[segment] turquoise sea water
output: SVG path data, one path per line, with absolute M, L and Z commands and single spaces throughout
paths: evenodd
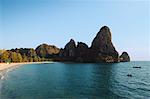
M 61 98 L 71 98 L 78 99 L 82 98 L 99 99 L 146 99 L 150 98 L 150 62 L 144 62 L 140 61 L 142 62 L 136 62 L 116 63 L 112 64 L 100 63 L 60 63 L 40 64 L 36 64 L 24 65 L 18 68 L 11 70 L 6 73 L 5 72 L 4 78 L 0 80 L 0 99 L 38 99 Z M 132 68 L 135 66 L 141 66 L 141 68 Z M 128 77 L 127 74 L 132 74 L 132 77 Z

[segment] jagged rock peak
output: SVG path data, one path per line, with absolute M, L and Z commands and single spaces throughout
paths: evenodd
M 110 31 L 110 30 L 108 26 L 104 26 L 100 28 L 100 31 L 105 30 Z
M 110 30 L 108 26 L 103 26 L 100 30 L 97 35 L 101 35 L 106 36 L 111 40 L 111 34 Z
M 88 49 L 88 45 L 82 42 L 78 42 L 77 44 L 77 48 L 84 49 Z
M 70 42 L 75 42 L 74 39 L 70 39 Z
M 74 40 L 73 39 L 69 39 L 71 40 L 66 44 L 65 48 L 66 50 L 71 49 L 77 48 L 76 47 L 76 45 Z
M 130 60 L 130 58 L 127 52 L 123 52 L 120 56 L 119 58 L 121 62 L 129 62 Z
M 111 34 L 110 30 L 107 26 L 103 26 L 97 34 L 93 41 L 92 40 L 91 49 L 94 50 L 95 54 L 96 55 L 100 55 L 96 57 L 101 57 L 106 59 L 108 57 L 112 57 L 112 59 L 110 60 L 117 61 L 118 59 L 118 53 L 115 48 L 111 40 Z
M 112 43 L 111 38 L 111 34 L 110 30 L 107 26 L 103 26 L 97 34 L 92 43 L 91 48 L 99 50 L 101 52 L 115 52 L 113 51 L 117 52 L 116 51 Z

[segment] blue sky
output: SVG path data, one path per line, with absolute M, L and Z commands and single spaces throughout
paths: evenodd
M 22 47 L 25 48 L 29 48 L 33 47 L 34 48 L 40 44 L 45 43 L 55 45 L 60 48 L 60 47 L 64 47 L 67 42 L 72 38 L 76 41 L 80 41 L 84 42 L 90 46 L 93 39 L 96 35 L 99 30 L 102 26 L 107 25 L 111 29 L 112 35 L 112 40 L 114 45 L 120 54 L 124 51 L 127 51 L 130 55 L 132 60 L 150 60 L 150 17 L 150 2 L 147 0 L 0 0 L 0 49 L 5 49 L 18 48 Z

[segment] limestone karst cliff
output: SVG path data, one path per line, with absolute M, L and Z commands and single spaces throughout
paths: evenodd
M 38 46 L 35 50 L 38 56 L 42 58 L 42 57 L 45 58 L 52 58 L 57 54 L 59 53 L 60 49 L 53 45 L 43 44 L 42 44 Z
M 103 26 L 97 34 L 95 38 L 94 38 L 92 42 L 91 47 L 87 47 L 89 46 L 87 45 L 86 44 L 82 42 L 78 42 L 77 46 L 75 42 L 73 39 L 72 39 L 68 42 L 63 50 L 62 48 L 59 55 L 62 61 L 66 61 L 81 62 L 119 62 L 120 60 L 119 55 L 114 46 L 112 42 L 112 39 L 110 30 L 107 26 Z M 125 61 L 127 61 L 129 60 L 126 60 L 126 56 L 123 55 L 124 62 Z

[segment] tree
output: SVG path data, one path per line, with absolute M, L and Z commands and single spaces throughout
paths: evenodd
M 22 62 L 22 57 L 20 53 L 12 52 L 10 54 L 10 58 L 12 61 L 13 62 Z
M 9 58 L 9 54 L 8 51 L 4 51 L 0 56 L 0 58 L 2 62 L 6 62 Z
M 38 61 L 41 62 L 41 59 L 38 55 Z
M 23 59 L 22 58 L 21 54 L 19 53 L 17 53 L 17 62 L 22 62 Z
M 15 52 L 11 52 L 10 54 L 10 58 L 12 62 L 17 62 L 17 54 Z
M 33 62 L 33 58 L 31 57 L 29 57 L 29 62 Z
M 22 57 L 22 62 L 28 62 L 28 59 L 26 55 L 25 56 L 25 52 Z
M 38 62 L 38 57 L 36 55 L 33 59 L 34 62 Z
M 34 49 L 30 49 L 28 52 L 28 56 L 33 58 L 37 56 L 36 51 Z

